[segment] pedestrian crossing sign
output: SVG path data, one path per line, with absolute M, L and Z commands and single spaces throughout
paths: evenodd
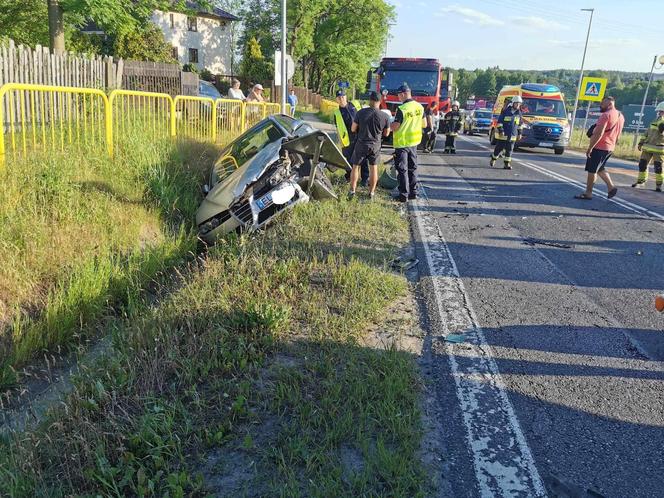
M 581 94 L 578 100 L 593 101 L 601 101 L 604 96 L 606 88 L 608 82 L 606 78 L 600 78 L 584 77 L 582 81 L 581 90 Z

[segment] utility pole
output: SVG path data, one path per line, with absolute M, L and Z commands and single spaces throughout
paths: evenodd
M 59 0 L 48 0 L 48 12 L 49 34 L 49 40 L 50 48 L 53 53 L 60 53 L 65 51 L 64 24 L 64 13 Z
M 283 114 L 288 114 L 286 106 L 287 104 L 288 81 L 286 51 L 286 43 L 287 35 L 286 37 L 287 23 L 287 0 L 281 0 L 282 13 L 281 40 L 281 109 Z
M 570 132 L 570 139 L 574 130 L 574 126 L 577 112 L 583 77 L 586 56 L 591 29 L 594 12 L 594 8 L 589 9 L 581 9 L 581 11 L 589 12 L 591 13 L 588 28 L 586 40 L 583 55 L 579 79 L 576 98 L 573 112 L 572 116 L 572 120 Z

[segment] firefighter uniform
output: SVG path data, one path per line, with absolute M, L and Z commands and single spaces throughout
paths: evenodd
M 444 119 L 444 132 L 446 136 L 446 140 L 443 153 L 456 154 L 455 141 L 457 136 L 462 127 L 462 121 L 463 117 L 459 109 L 459 103 L 455 101 L 452 104 L 452 110 L 445 114 Z
M 406 201 L 417 197 L 418 184 L 417 171 L 417 147 L 421 143 L 423 135 L 423 127 L 424 109 L 421 104 L 410 98 L 410 90 L 407 85 L 402 85 L 398 91 L 400 95 L 404 95 L 404 99 L 397 112 L 394 121 L 401 124 L 394 132 L 393 140 L 395 164 L 398 176 L 399 201 Z
M 513 100 L 511 104 L 504 107 L 497 121 L 497 127 L 495 133 L 495 138 L 497 143 L 490 159 L 490 166 L 494 166 L 497 159 L 504 153 L 504 169 L 511 169 L 512 152 L 516 141 L 521 134 L 522 118 L 520 107 L 512 105 L 515 103 L 522 103 L 521 98 L 517 96 Z
M 341 147 L 342 153 L 350 164 L 355 144 L 356 136 L 351 131 L 351 127 L 357 111 L 361 109 L 361 103 L 356 100 L 348 101 L 345 107 L 339 107 L 334 113 L 335 124 Z M 368 164 L 365 160 L 361 165 L 361 179 L 363 186 L 368 181 L 369 175 Z M 335 94 L 339 103 L 341 101 L 340 97 L 346 97 L 344 90 L 340 90 Z
M 639 147 L 642 152 L 639 163 L 639 172 L 637 182 L 631 186 L 637 188 L 645 187 L 648 177 L 648 166 L 651 161 L 654 163 L 656 190 L 661 193 L 664 180 L 663 164 L 664 162 L 664 102 L 658 105 L 656 109 L 658 114 L 656 119 L 649 125 L 639 143 Z

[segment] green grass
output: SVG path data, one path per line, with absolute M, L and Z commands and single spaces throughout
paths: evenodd
M 229 237 L 210 250 L 204 262 L 182 270 L 180 284 L 164 289 L 164 297 L 156 304 L 129 319 L 106 325 L 114 340 L 108 354 L 84 366 L 68 396 L 38 428 L 0 441 L 0 495 L 25 496 L 101 495 L 108 496 L 200 496 L 210 493 L 221 496 L 423 496 L 428 493 L 425 472 L 417 456 L 421 435 L 417 368 L 413 356 L 394 347 L 379 349 L 367 345 L 366 326 L 381 319 L 392 302 L 407 292 L 406 279 L 387 270 L 386 263 L 408 240 L 407 223 L 388 201 L 370 203 L 341 201 L 301 205 L 261 235 Z
M 10 161 L 0 178 L 0 386 L 11 385 L 18 380 L 16 370 L 36 355 L 55 346 L 75 344 L 89 335 L 104 314 L 121 312 L 129 315 L 146 288 L 157 276 L 185 260 L 195 247 L 196 240 L 191 221 L 199 201 L 200 179 L 216 153 L 209 147 L 153 139 L 138 132 L 131 139 L 119 144 L 114 160 L 109 159 L 103 149 L 32 154 L 30 159 Z
M 634 133 L 627 132 L 623 132 L 619 138 L 613 157 L 615 157 L 630 160 L 638 160 L 641 154 L 637 148 L 633 147 L 634 141 Z M 573 133 L 569 148 L 577 151 L 585 152 L 589 143 L 589 139 L 583 130 L 579 129 L 575 129 Z M 580 138 L 582 142 L 578 142 Z

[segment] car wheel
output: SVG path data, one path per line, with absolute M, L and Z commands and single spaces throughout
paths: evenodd
M 563 155 L 563 154 L 565 150 L 564 148 L 554 148 L 554 151 L 555 155 Z

